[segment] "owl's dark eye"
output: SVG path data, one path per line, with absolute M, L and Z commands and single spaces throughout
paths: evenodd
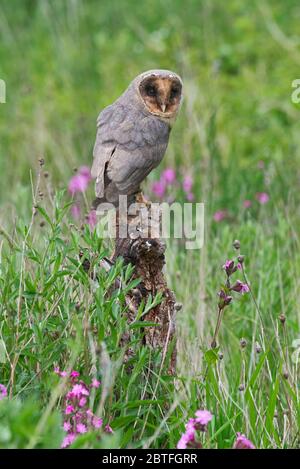
M 180 92 L 179 88 L 175 87 L 172 87 L 170 94 L 170 97 L 171 99 L 176 97 L 178 96 Z
M 147 95 L 151 97 L 152 97 L 156 96 L 157 92 L 155 87 L 152 85 L 147 85 L 145 90 Z

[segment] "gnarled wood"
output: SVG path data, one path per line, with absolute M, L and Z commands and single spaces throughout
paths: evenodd
M 178 307 L 174 293 L 168 287 L 166 279 L 163 271 L 165 263 L 165 244 L 161 239 L 148 237 L 149 233 L 148 227 L 144 228 L 140 227 L 137 239 L 131 239 L 133 237 L 119 238 L 117 234 L 115 249 L 113 260 L 120 256 L 124 258 L 125 263 L 131 263 L 135 268 L 134 277 L 141 280 L 140 284 L 127 296 L 127 301 L 130 306 L 128 309 L 128 321 L 133 322 L 135 315 L 134 311 L 138 311 L 139 306 L 142 301 L 146 304 L 150 294 L 153 298 L 160 292 L 162 296 L 162 302 L 153 308 L 141 318 L 147 322 L 153 322 L 159 325 L 154 327 L 149 326 L 144 329 L 144 344 L 155 349 L 161 349 L 164 362 L 169 347 L 173 347 L 170 362 L 168 368 L 170 374 L 175 374 L 176 364 L 175 319 L 176 311 Z M 136 222 L 136 218 L 128 217 L 127 222 L 129 226 Z M 117 223 L 117 233 L 120 232 L 119 220 Z

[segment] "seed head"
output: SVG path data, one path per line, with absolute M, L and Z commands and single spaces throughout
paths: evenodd
M 259 343 L 257 341 L 255 345 L 255 350 L 257 354 L 260 354 L 262 350 L 262 349 Z
M 279 317 L 280 322 L 283 324 L 285 324 L 286 319 L 286 315 L 285 317 L 284 313 L 281 313 Z
M 241 338 L 240 341 L 240 345 L 243 350 L 247 345 L 247 340 L 245 338 Z
M 239 240 L 235 240 L 233 243 L 233 247 L 237 250 L 241 249 L 240 248 L 240 241 Z
M 285 369 L 287 368 L 283 369 L 283 373 L 282 374 L 284 379 L 286 380 L 290 377 L 289 376 L 287 369 Z

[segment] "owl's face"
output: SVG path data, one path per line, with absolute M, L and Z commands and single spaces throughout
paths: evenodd
M 179 78 L 174 74 L 167 74 L 150 74 L 145 76 L 141 81 L 139 85 L 139 93 L 146 107 L 150 113 L 165 118 L 171 118 L 176 115 L 180 106 L 182 91 L 182 84 Z

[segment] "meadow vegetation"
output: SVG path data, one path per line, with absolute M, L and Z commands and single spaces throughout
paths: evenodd
M 299 77 L 299 2 L 295 0 L 249 1 L 188 0 L 108 1 L 14 0 L 2 3 L 0 11 L 0 78 L 6 82 L 6 104 L 0 104 L 0 385 L 0 448 L 60 448 L 69 429 L 63 425 L 78 390 L 83 410 L 77 437 L 64 446 L 100 448 L 176 448 L 188 422 L 199 409 L 212 413 L 196 438 L 206 448 L 232 448 L 238 432 L 245 435 L 257 448 L 299 448 L 299 303 L 300 251 L 299 247 L 300 105 L 291 103 L 292 81 Z M 172 132 L 168 150 L 162 165 L 149 177 L 144 189 L 148 198 L 184 202 L 188 199 L 205 203 L 205 240 L 203 249 L 186 251 L 183 240 L 168 241 L 166 270 L 169 284 L 183 308 L 177 314 L 178 376 L 170 377 L 160 351 L 141 347 L 144 326 L 141 320 L 127 324 L 125 294 L 137 284 L 132 279 L 132 267 L 118 260 L 108 274 L 100 265 L 101 258 L 112 255 L 112 248 L 86 220 L 93 197 L 93 183 L 78 199 L 81 211 L 75 219 L 68 185 L 76 167 L 91 166 L 97 113 L 117 98 L 139 72 L 157 67 L 175 70 L 183 77 L 185 98 L 181 113 Z M 243 255 L 243 267 L 232 274 L 233 283 L 239 280 L 246 286 L 243 293 L 227 291 L 225 262 Z M 211 345 L 220 309 L 220 291 L 234 298 L 221 308 L 222 318 L 214 350 Z M 176 176 L 160 193 L 155 185 L 166 168 Z M 131 332 L 129 359 L 121 337 Z M 141 314 L 158 299 L 153 299 L 140 310 Z M 240 240 L 240 250 L 234 249 L 233 240 Z M 83 260 L 89 260 L 89 270 L 84 269 Z M 115 278 L 123 279 L 116 289 Z

